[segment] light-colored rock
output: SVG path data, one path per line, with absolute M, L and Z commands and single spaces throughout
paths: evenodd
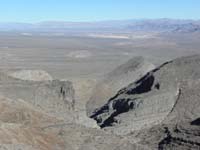
M 58 117 L 67 121 L 73 121 L 73 111 L 75 103 L 74 95 L 75 91 L 74 91 L 72 83 L 68 81 L 61 81 L 57 80 L 47 81 L 27 81 L 14 78 L 11 77 L 6 74 L 1 72 L 0 75 L 0 95 L 13 99 L 22 99 L 38 108 L 43 110 L 49 114 Z
M 10 76 L 17 79 L 32 81 L 50 81 L 54 79 L 45 71 L 43 70 L 17 70 L 19 71 L 15 71 L 8 74 Z

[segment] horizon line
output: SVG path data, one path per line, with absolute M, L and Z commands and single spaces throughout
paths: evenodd
M 14 23 L 25 24 L 32 24 L 47 23 L 55 22 L 59 23 L 63 22 L 68 23 L 93 23 L 104 22 L 119 21 L 134 21 L 138 20 L 136 21 L 151 20 L 170 20 L 185 21 L 200 21 L 200 19 L 195 19 L 187 18 L 181 19 L 183 18 L 132 18 L 128 19 L 105 19 L 99 20 L 83 21 L 78 21 L 62 20 L 47 20 L 35 21 L 31 22 L 27 21 L 0 21 L 0 24 L 6 24 L 6 23 L 10 24 Z

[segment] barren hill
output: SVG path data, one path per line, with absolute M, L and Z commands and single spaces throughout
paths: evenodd
M 69 120 L 70 118 L 72 119 L 73 117 L 69 115 L 65 115 L 66 113 L 70 113 L 72 109 L 73 109 L 75 104 L 74 97 L 74 90 L 71 82 L 67 81 L 51 80 L 47 81 L 43 80 L 44 81 L 23 80 L 12 77 L 6 73 L 1 71 L 0 76 L 0 95 L 13 99 L 22 99 L 39 108 L 44 110 L 48 113 L 57 117 L 58 117 Z
M 38 81 L 17 79 L 4 72 L 0 72 L 0 149 L 9 149 L 13 150 L 17 149 L 38 150 L 117 150 L 132 150 L 136 149 L 141 150 L 157 149 L 162 150 L 175 149 L 179 150 L 200 149 L 200 92 L 200 55 L 184 57 L 169 61 L 152 70 L 153 66 L 141 57 L 134 58 L 105 76 L 105 78 L 98 84 L 94 90 L 93 99 L 90 100 L 87 105 L 91 112 L 90 117 L 96 120 L 101 129 L 95 128 L 91 128 L 95 124 L 83 114 L 79 116 L 77 110 L 74 109 L 74 105 L 81 105 L 84 103 L 76 103 L 74 97 L 75 91 L 71 82 L 58 80 Z
M 125 134 L 130 133 L 133 131 L 151 127 L 163 123 L 163 122 L 167 124 L 173 122 L 174 124 L 182 122 L 189 122 L 197 118 L 200 112 L 199 105 L 200 104 L 198 88 L 199 88 L 200 70 L 199 66 L 200 64 L 200 55 L 194 56 L 179 58 L 175 60 L 171 61 L 165 63 L 159 67 L 149 72 L 144 76 L 135 82 L 124 88 L 119 91 L 113 98 L 109 99 L 107 103 L 98 109 L 98 111 L 92 116 L 102 128 L 106 128 L 118 134 Z
M 109 73 L 105 75 L 103 79 L 97 83 L 97 84 L 93 91 L 89 101 L 87 103 L 86 107 L 88 115 L 90 116 L 95 110 L 96 109 L 101 106 L 119 90 L 124 87 L 128 85 L 130 83 L 138 79 L 154 68 L 154 65 L 147 61 L 142 57 L 134 57 L 126 62 L 126 63 L 121 65 Z

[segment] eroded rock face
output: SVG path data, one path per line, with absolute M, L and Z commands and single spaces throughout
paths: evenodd
M 196 150 L 200 149 L 200 127 L 198 126 L 193 126 L 186 124 L 179 124 L 181 125 L 177 125 L 170 128 L 169 127 L 165 127 L 166 131 L 165 132 L 166 136 L 158 143 L 158 149 L 162 150 L 173 149 L 177 149 L 184 150 L 191 149 Z
M 23 100 L 14 100 L 3 97 L 0 97 L 0 149 L 7 150 L 15 150 L 19 149 L 28 150 L 90 150 L 88 149 L 95 150 L 115 150 L 124 148 L 126 149 L 136 147 L 143 147 L 140 145 L 134 144 L 128 141 L 125 137 L 121 137 L 111 134 L 107 133 L 103 131 L 85 127 L 74 123 L 67 123 L 63 120 L 59 120 L 57 117 L 53 117 L 44 111 L 27 102 Z
M 95 129 L 95 124 L 80 111 L 74 108 L 75 103 L 74 98 L 74 90 L 71 82 L 55 80 L 49 81 L 26 81 L 13 78 L 3 73 L 0 73 L 0 96 L 0 106 L 0 149 L 8 149 L 14 150 L 18 149 L 37 150 L 132 150 L 142 150 L 157 149 L 162 150 L 175 149 L 179 150 L 200 149 L 200 123 L 199 119 L 200 109 L 200 56 L 196 56 L 184 57 L 168 62 L 153 70 L 121 90 L 113 97 L 95 111 L 91 116 L 103 130 Z
M 159 124 L 165 120 L 169 122 L 174 119 L 176 122 L 180 122 L 186 120 L 194 119 L 199 112 L 199 99 L 198 92 L 190 89 L 196 86 L 192 86 L 200 79 L 200 56 L 191 56 L 173 60 L 175 61 L 168 62 L 148 73 L 143 77 L 120 91 L 104 105 L 97 110 L 91 117 L 95 119 L 99 125 L 103 128 L 110 127 L 106 129 L 119 134 L 126 134 L 132 132 L 130 131 L 139 130 Z M 182 97 L 186 92 L 193 101 L 189 101 L 189 99 L 185 99 L 186 96 Z M 185 112 L 184 109 L 188 109 Z
M 134 137 L 140 139 L 137 144 L 141 145 L 145 145 L 149 147 L 149 149 L 169 150 L 169 149 L 184 150 L 188 150 L 192 149 L 197 150 L 200 148 L 200 127 L 196 125 L 191 125 L 190 123 L 182 122 L 183 123 L 173 124 L 174 123 L 169 124 L 165 124 L 157 125 L 149 129 L 144 130 L 135 136 Z
M 155 126 L 149 129 L 146 129 L 146 131 L 141 131 L 139 134 L 140 142 L 138 143 L 147 145 L 153 149 L 162 149 L 160 150 L 175 149 L 181 150 L 190 149 L 200 149 L 199 140 L 200 142 L 200 128 L 199 124 L 200 104 L 200 97 L 199 93 L 200 87 L 200 81 L 198 80 L 193 81 L 189 80 L 188 81 L 186 80 L 181 83 L 179 87 L 180 89 L 179 97 L 177 99 L 173 107 L 170 112 L 165 118 L 162 123 Z M 151 143 L 152 144 L 147 144 L 147 143 Z
M 138 79 L 154 68 L 154 65 L 147 61 L 142 57 L 135 57 L 133 58 L 126 62 L 128 63 L 123 64 L 115 69 L 111 72 L 106 75 L 105 76 L 101 81 L 99 81 L 93 91 L 93 93 L 90 99 L 87 103 L 86 107 L 88 115 L 89 116 L 91 116 L 96 109 L 97 109 L 107 102 L 107 100 L 117 93 L 120 89 L 126 86 L 130 83 Z
M 13 99 L 22 99 L 39 108 L 44 110 L 51 115 L 67 120 L 73 119 L 72 115 L 69 114 L 71 114 L 75 104 L 74 94 L 75 92 L 72 83 L 68 81 L 61 81 L 57 80 L 47 81 L 26 81 L 18 79 L 13 78 L 4 73 L 0 73 L 0 95 Z
M 60 150 L 62 149 L 66 149 L 66 147 L 64 143 L 59 137 L 55 135 L 50 132 L 43 132 L 42 128 L 49 125 L 53 125 L 57 123 L 63 123 L 63 121 L 49 115 L 45 112 L 43 110 L 39 109 L 27 102 L 22 100 L 14 100 L 6 98 L 1 96 L 0 99 L 0 124 L 1 122 L 0 129 L 0 149 L 16 150 L 17 149 L 34 150 L 38 149 L 43 150 L 52 150 L 56 149 Z

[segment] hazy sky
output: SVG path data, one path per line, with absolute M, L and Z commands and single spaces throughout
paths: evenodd
M 190 19 L 200 19 L 200 0 L 0 0 L 0 22 L 28 22 L 51 21 L 87 21 L 110 20 L 126 19 L 153 18 L 167 18 Z

